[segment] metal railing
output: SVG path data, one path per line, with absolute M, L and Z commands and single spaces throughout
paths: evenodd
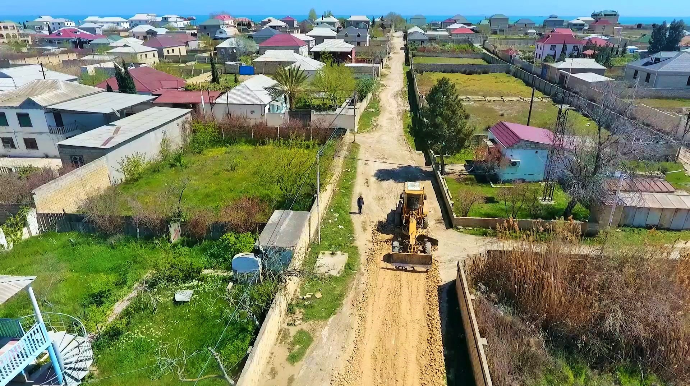
M 27 366 L 34 361 L 38 355 L 48 348 L 51 343 L 49 339 L 43 333 L 40 325 L 36 324 L 31 328 L 25 334 L 4 353 L 0 357 L 0 384 L 5 384 L 15 377 Z
M 77 126 L 75 125 L 70 125 L 66 126 L 48 126 L 49 133 L 51 134 L 58 135 L 62 135 L 75 131 L 79 130 Z
M 5 338 L 11 338 L 15 339 L 20 338 L 24 335 L 24 329 L 23 329 L 19 319 L 0 318 L 0 337 Z

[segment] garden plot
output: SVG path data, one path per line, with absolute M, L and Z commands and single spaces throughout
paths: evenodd
M 413 62 L 423 64 L 427 63 L 432 64 L 473 64 L 484 65 L 488 64 L 486 61 L 480 58 L 464 58 L 442 57 L 414 57 Z
M 456 86 L 459 95 L 464 96 L 503 97 L 515 97 L 530 98 L 532 93 L 532 88 L 528 86 L 522 81 L 508 74 L 501 73 L 469 75 L 453 73 L 424 72 L 426 73 L 416 75 L 419 89 L 422 94 L 427 94 L 437 81 L 443 77 L 449 78 Z M 536 91 L 534 96 L 540 98 L 544 96 L 541 92 Z
M 690 99 L 671 99 L 649 98 L 639 99 L 637 102 L 660 110 L 672 112 L 681 114 L 687 111 L 690 107 Z

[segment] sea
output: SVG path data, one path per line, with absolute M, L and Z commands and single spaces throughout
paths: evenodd
M 690 24 L 690 16 L 662 16 L 658 17 L 640 16 L 621 16 L 619 20 L 621 24 L 625 25 L 644 24 L 659 24 L 665 21 L 669 23 L 675 19 L 682 19 L 687 20 Z M 11 20 L 19 23 L 36 19 L 40 15 L 0 15 L 0 20 Z M 509 19 L 511 23 L 523 18 L 527 18 L 533 21 L 540 26 L 549 15 L 533 16 L 509 15 Z M 254 21 L 259 21 L 270 16 L 280 18 L 288 15 L 275 14 L 271 15 L 246 15 L 232 14 L 236 17 L 246 17 Z M 74 21 L 78 23 L 90 15 L 50 15 L 55 18 L 66 18 Z M 454 15 L 425 15 L 428 22 L 444 20 Z M 469 20 L 475 24 L 492 15 L 464 15 Z M 197 24 L 207 20 L 210 16 L 209 14 L 201 15 L 188 15 L 180 14 L 180 16 L 195 16 Z M 586 13 L 581 15 L 567 16 L 558 15 L 567 21 L 580 17 L 590 15 Z M 300 21 L 306 19 L 309 15 L 292 14 L 291 16 Z M 119 16 L 127 19 L 133 16 L 133 14 L 107 15 L 97 15 L 99 16 Z M 373 14 L 368 16 L 371 18 L 383 16 L 383 15 Z M 408 20 L 414 15 L 401 15 Z M 334 15 L 337 17 L 342 17 L 347 18 L 351 15 Z

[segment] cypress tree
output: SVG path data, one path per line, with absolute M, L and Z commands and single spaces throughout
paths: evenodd
M 121 69 L 118 69 L 116 73 L 116 79 L 118 83 L 118 88 L 120 93 L 136 94 L 137 93 L 135 84 L 133 78 L 129 72 L 126 64 L 123 59 Z
M 217 67 L 215 61 L 213 53 L 210 54 L 211 74 L 211 83 L 219 84 L 220 83 L 220 79 Z

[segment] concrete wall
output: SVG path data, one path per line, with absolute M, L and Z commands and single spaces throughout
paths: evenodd
M 536 45 L 536 38 L 522 39 L 505 39 L 495 38 L 489 37 L 488 42 L 497 47 L 508 47 L 521 48 L 525 48 Z
M 64 54 L 49 55 L 45 55 L 34 57 L 30 57 L 22 59 L 14 59 L 10 60 L 11 65 L 12 64 L 61 64 L 63 60 L 74 60 L 78 59 L 78 55 L 75 53 L 62 53 Z
M 266 114 L 268 114 L 268 105 L 241 105 L 221 103 L 214 104 L 212 109 L 214 117 L 220 120 L 228 116 L 240 116 L 258 122 L 262 122 L 266 120 Z
M 518 166 L 513 166 L 509 165 L 501 167 L 498 172 L 499 178 L 503 181 L 512 181 L 520 179 L 530 182 L 538 182 L 543 181 L 546 164 L 548 157 L 548 150 L 540 149 L 508 148 L 510 149 L 502 149 L 502 153 L 507 159 L 519 161 Z
M 112 184 L 110 176 L 108 164 L 105 158 L 100 158 L 88 164 L 87 164 L 37 188 L 33 192 L 36 209 L 38 213 L 49 213 L 76 212 L 85 199 L 94 195 L 100 194 L 102 191 Z
M 272 303 L 242 371 L 236 385 L 243 386 L 261 385 L 262 374 L 267 371 L 266 367 L 274 347 L 278 340 L 279 332 L 283 328 L 288 306 L 299 289 L 300 281 L 298 277 L 291 276 L 277 294 Z M 316 202 L 311 209 L 308 224 L 302 231 L 295 253 L 288 269 L 293 270 L 299 270 L 307 253 L 310 241 L 317 235 L 317 227 L 320 220 L 326 212 L 342 170 L 342 157 L 338 157 L 332 166 L 332 177 L 325 189 L 321 193 L 321 201 L 317 212 Z M 347 155 L 347 146 L 342 152 Z
M 473 305 L 474 296 L 470 294 L 467 278 L 464 269 L 464 263 L 458 261 L 456 281 L 456 291 L 460 308 L 461 316 L 467 344 L 473 376 L 476 386 L 491 386 L 493 385 L 484 348 L 487 344 L 486 339 L 481 337 L 478 324 Z
M 482 53 L 465 53 L 443 52 L 420 52 L 418 51 L 413 54 L 414 57 L 437 57 L 460 58 L 465 58 L 482 59 L 484 54 Z

